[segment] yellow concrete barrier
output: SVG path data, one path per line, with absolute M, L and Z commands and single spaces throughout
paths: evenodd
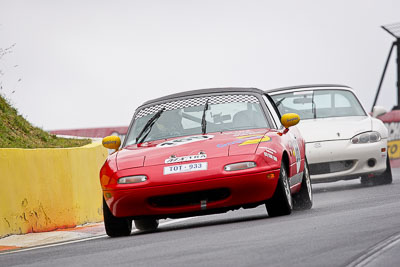
M 99 179 L 99 171 L 108 154 L 107 150 L 101 144 L 97 143 L 77 148 L 51 149 L 0 149 L 0 237 L 12 234 L 20 234 L 34 232 L 48 231 L 61 228 L 71 227 L 90 222 L 97 222 L 102 220 L 102 194 Z

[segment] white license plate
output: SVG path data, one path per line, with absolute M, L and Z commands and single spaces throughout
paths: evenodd
M 176 165 L 164 167 L 164 175 L 172 174 L 177 173 L 191 172 L 196 171 L 207 170 L 207 162 L 199 162 L 195 163 L 185 164 L 180 165 Z

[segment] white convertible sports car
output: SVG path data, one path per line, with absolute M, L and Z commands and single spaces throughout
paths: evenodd
M 375 185 L 392 183 L 391 169 L 387 151 L 387 143 L 388 131 L 383 122 L 374 118 L 386 112 L 380 107 L 375 107 L 372 116 L 367 113 L 350 87 L 339 85 L 309 85 L 274 89 L 266 91 L 273 99 L 281 114 L 293 112 L 299 114 L 301 121 L 297 126 L 300 130 L 306 142 L 306 152 L 311 178 L 314 183 L 361 178 L 361 183 Z

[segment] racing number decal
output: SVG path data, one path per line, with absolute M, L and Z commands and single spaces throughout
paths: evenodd
M 211 135 L 195 135 L 197 136 L 192 136 L 181 138 L 171 140 L 158 144 L 157 147 L 169 147 L 181 145 L 199 141 L 213 138 L 215 136 Z

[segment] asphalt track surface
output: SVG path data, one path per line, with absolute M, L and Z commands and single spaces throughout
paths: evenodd
M 314 185 L 314 207 L 307 211 L 297 211 L 288 216 L 269 218 L 263 205 L 254 209 L 233 211 L 225 214 L 197 217 L 184 220 L 168 221 L 155 232 L 151 233 L 133 231 L 131 236 L 119 238 L 102 237 L 95 239 L 8 254 L 0 254 L 0 266 L 400 266 L 400 170 L 393 169 L 394 179 L 393 184 L 373 187 L 364 187 L 356 180 Z

